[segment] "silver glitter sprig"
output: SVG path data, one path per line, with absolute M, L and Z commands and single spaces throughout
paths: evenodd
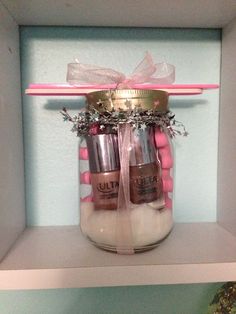
M 175 115 L 170 111 L 163 113 L 159 112 L 155 110 L 142 110 L 142 108 L 136 108 L 132 110 L 125 111 L 121 109 L 109 111 L 105 110 L 102 112 L 100 112 L 94 108 L 88 111 L 82 111 L 73 117 L 69 115 L 68 110 L 64 107 L 61 112 L 64 121 L 68 121 L 73 124 L 72 131 L 77 133 L 77 136 L 82 137 L 91 134 L 103 133 L 107 129 L 116 132 L 117 130 L 118 124 L 127 123 L 131 124 L 132 127 L 137 130 L 140 129 L 144 129 L 148 126 L 157 126 L 161 129 L 167 132 L 172 138 L 178 135 L 187 136 L 188 134 L 183 124 L 175 119 Z

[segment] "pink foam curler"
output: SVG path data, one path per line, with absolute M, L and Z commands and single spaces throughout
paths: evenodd
M 86 172 L 80 173 L 80 183 L 85 184 L 91 184 L 91 175 L 89 171 L 84 171 Z
M 79 159 L 84 160 L 88 160 L 88 149 L 85 147 L 80 147 L 79 150 Z
M 162 156 L 161 159 L 162 168 L 165 169 L 169 169 L 173 167 L 173 159 L 169 156 Z
M 172 155 L 171 151 L 170 146 L 166 146 L 161 148 L 160 149 L 159 147 L 158 152 L 160 156 L 164 155 L 167 155 L 172 156 Z
M 173 206 L 172 202 L 172 200 L 173 199 L 169 198 L 168 193 L 165 193 L 165 204 L 166 208 L 172 209 L 172 204 Z
M 173 180 L 170 176 L 169 178 L 166 178 L 162 180 L 163 184 L 163 191 L 166 192 L 173 192 Z
M 93 202 L 93 197 L 91 193 L 90 195 L 89 195 L 85 197 L 80 199 L 82 203 L 83 202 Z
M 169 141 L 167 135 L 158 128 L 156 128 L 155 131 L 155 135 L 154 135 L 156 147 L 158 148 L 162 147 L 169 146 Z
M 169 146 L 166 146 L 166 147 L 158 149 L 158 156 L 160 159 L 161 163 L 161 167 L 164 169 L 169 169 L 173 167 L 173 160 L 171 150 Z
M 162 174 L 162 178 L 165 179 L 167 178 L 167 180 L 170 176 L 170 169 L 162 169 L 162 173 L 160 174 Z

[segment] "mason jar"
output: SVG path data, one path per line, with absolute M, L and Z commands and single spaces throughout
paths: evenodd
M 79 144 L 80 174 L 80 224 L 82 232 L 93 244 L 100 248 L 124 254 L 130 254 L 147 250 L 155 247 L 168 236 L 173 226 L 172 204 L 173 182 L 173 168 L 174 164 L 168 120 L 168 93 L 160 90 L 129 90 L 100 91 L 87 94 L 87 106 L 86 110 L 95 112 L 98 116 L 97 123 Z M 106 122 L 103 125 L 103 115 Z

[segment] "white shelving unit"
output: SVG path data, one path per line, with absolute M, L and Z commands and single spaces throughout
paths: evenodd
M 218 0 L 192 1 L 185 0 L 177 1 L 150 0 L 145 2 L 138 2 L 134 0 L 109 1 L 109 5 L 103 0 L 72 1 L 0 0 L 0 177 L 0 289 L 27 289 L 135 285 L 210 282 L 236 280 L 236 161 L 236 133 L 235 129 L 236 113 L 236 95 L 235 91 L 236 73 L 236 1 L 222 1 Z M 222 27 L 222 56 L 219 134 L 217 223 L 177 224 L 168 239 L 158 249 L 132 256 L 121 256 L 99 250 L 83 238 L 78 227 L 44 227 L 26 228 L 25 223 L 24 192 L 23 145 L 21 114 L 21 96 L 19 42 L 18 25 L 69 25 L 175 27 Z

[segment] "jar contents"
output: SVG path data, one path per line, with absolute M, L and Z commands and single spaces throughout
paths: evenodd
M 85 142 L 81 144 L 79 153 L 80 161 L 80 224 L 83 234 L 87 236 L 92 243 L 103 249 L 124 254 L 148 250 L 158 245 L 170 232 L 173 226 L 172 201 L 173 182 L 172 175 L 173 162 L 172 153 L 167 127 L 161 128 L 168 120 L 166 114 L 168 110 L 168 94 L 163 91 L 137 90 L 114 90 L 110 91 L 99 91 L 88 94 L 88 114 L 94 122 L 89 125 L 85 138 Z
M 136 252 L 145 250 L 156 246 L 160 242 L 169 234 L 173 227 L 172 201 L 169 194 L 173 192 L 173 180 L 171 176 L 171 168 L 174 164 L 165 162 L 173 159 L 167 135 L 158 128 L 150 130 L 146 130 L 147 137 L 152 143 L 152 131 L 155 139 L 154 147 L 148 144 L 149 149 L 152 147 L 150 155 L 155 157 L 155 162 L 148 163 L 147 165 L 141 165 L 138 171 L 139 176 L 153 175 L 157 172 L 157 177 L 160 181 L 160 185 L 156 185 L 158 193 L 156 193 L 153 201 L 143 201 L 145 203 L 135 204 L 133 193 L 137 191 L 133 189 L 133 184 L 130 184 L 131 199 L 130 210 L 130 219 L 132 230 L 133 240 L 133 244 Z M 116 235 L 117 213 L 116 209 L 117 199 L 112 210 L 107 210 L 107 208 L 98 206 L 96 201 L 89 196 L 81 201 L 81 228 L 83 233 L 96 245 L 106 250 L 115 251 Z M 135 156 L 132 155 L 136 152 L 131 149 L 130 158 L 130 180 L 134 180 L 137 166 L 133 166 Z M 97 174 L 86 171 L 81 174 L 82 183 L 91 183 L 91 177 Z M 158 157 L 160 155 L 159 150 L 161 150 L 162 158 L 162 164 Z M 88 150 L 91 154 L 91 147 L 89 143 Z M 162 151 L 164 149 L 167 153 L 163 156 Z M 92 191 L 96 185 L 92 184 Z M 153 161 L 152 157 L 148 159 Z M 94 168 L 90 166 L 93 172 Z M 148 196 L 144 194 L 145 199 Z M 146 168 L 148 169 L 149 173 L 147 173 Z M 103 173 L 99 173 L 101 176 Z M 163 141 L 158 141 L 160 139 Z

